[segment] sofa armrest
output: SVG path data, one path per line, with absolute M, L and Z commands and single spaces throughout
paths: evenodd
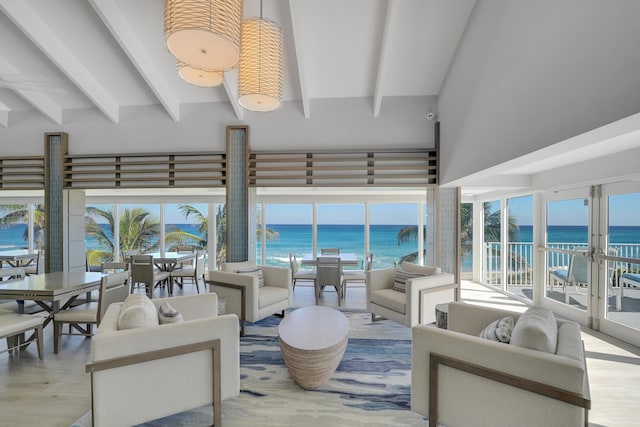
M 441 273 L 433 275 L 416 277 L 406 280 L 406 315 L 410 322 L 409 325 L 412 326 L 418 323 L 429 323 L 435 320 L 435 306 L 438 304 L 452 302 L 455 297 L 455 290 L 457 286 L 453 275 L 448 273 Z M 425 319 L 420 319 L 421 315 Z
M 411 406 L 413 410 L 424 415 L 429 415 L 430 355 L 434 353 L 509 375 L 564 390 L 577 396 L 583 396 L 586 373 L 584 363 L 564 357 L 489 340 L 427 325 L 417 325 L 412 328 L 412 385 Z M 523 416 L 521 411 L 532 411 L 536 413 L 538 423 L 543 424 L 539 417 L 553 417 L 549 399 L 540 395 L 515 389 L 489 379 L 448 368 L 439 368 L 438 393 L 441 397 L 438 402 L 438 412 L 444 416 L 439 418 L 440 422 L 453 425 L 470 425 L 476 417 L 492 412 L 488 408 L 500 401 L 500 407 L 510 408 L 510 412 Z M 558 416 L 579 419 L 583 414 L 583 409 L 556 401 L 554 408 L 564 412 Z M 459 402 L 465 402 L 465 411 L 459 411 Z M 513 425 L 503 420 L 496 425 Z M 494 425 L 495 420 L 484 420 L 490 425 Z M 561 425 L 576 425 L 576 422 L 561 423 Z M 495 417 L 503 417 L 504 413 L 496 413 Z M 470 414 L 470 419 L 462 419 L 466 414 Z M 483 390 L 482 396 L 478 394 L 478 390 Z
M 291 287 L 292 277 L 291 269 L 278 267 L 262 266 L 262 269 L 265 281 L 265 285 L 275 287 L 287 288 Z

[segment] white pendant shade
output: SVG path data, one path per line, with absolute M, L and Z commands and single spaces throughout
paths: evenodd
M 238 81 L 239 89 L 239 104 L 247 109 L 255 111 L 272 111 L 278 109 L 281 105 L 281 85 L 282 41 L 281 31 L 277 24 L 270 20 L 262 18 L 251 18 L 243 22 L 242 29 L 241 55 L 239 65 Z
M 232 68 L 238 63 L 240 54 L 240 35 L 243 0 L 166 0 L 165 5 L 164 23 L 166 43 L 169 50 L 178 60 L 196 68 L 204 70 L 228 70 Z
M 178 73 L 182 79 L 191 84 L 203 87 L 214 87 L 220 85 L 223 81 L 224 74 L 220 71 L 213 71 L 203 70 L 178 61 L 177 65 Z

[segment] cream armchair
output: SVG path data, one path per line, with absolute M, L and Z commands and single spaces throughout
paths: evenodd
M 586 426 L 590 403 L 588 379 L 580 329 L 578 323 L 548 317 L 546 328 L 532 328 L 533 334 L 522 328 L 516 346 L 516 327 L 526 315 L 468 304 L 452 303 L 448 305 L 448 329 L 440 329 L 432 325 L 417 325 L 412 328 L 412 362 L 411 407 L 413 411 L 429 416 L 429 426 L 436 426 L 436 422 L 450 427 L 475 425 L 500 426 Z M 509 334 L 511 343 L 492 341 L 478 335 L 493 322 L 508 316 L 514 317 L 515 326 Z M 550 336 L 555 336 L 554 352 L 533 348 L 544 340 L 551 342 L 547 337 L 547 329 Z
M 228 263 L 224 264 L 221 270 L 210 270 L 208 283 L 210 291 L 226 299 L 226 312 L 234 313 L 239 316 L 241 323 L 241 336 L 244 336 L 245 326 L 246 321 L 254 322 L 260 320 L 276 313 L 280 313 L 284 317 L 284 310 L 290 307 L 292 299 L 292 269 L 284 268 L 263 266 L 259 267 L 253 262 Z M 260 287 L 260 278 L 262 274 L 264 285 Z
M 366 298 L 367 308 L 372 314 L 372 321 L 377 320 L 379 316 L 410 326 L 420 323 L 430 323 L 435 321 L 435 305 L 456 300 L 458 287 L 452 274 L 441 272 L 439 268 L 431 267 L 425 267 L 405 262 L 404 261 L 399 269 L 420 276 L 407 279 L 405 283 L 405 292 L 394 290 L 397 269 L 393 268 L 366 271 Z
M 119 330 L 118 323 L 123 303 L 114 303 L 109 306 L 92 341 L 92 349 L 86 370 L 91 373 L 93 427 L 107 426 L 112 427 L 134 425 L 213 403 L 215 426 L 221 425 L 221 400 L 239 395 L 240 384 L 238 318 L 234 314 L 218 316 L 217 295 L 210 293 L 180 297 L 152 299 L 156 309 L 167 301 L 184 317 L 182 322 Z

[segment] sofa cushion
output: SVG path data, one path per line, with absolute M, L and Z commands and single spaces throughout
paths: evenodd
M 484 328 L 481 332 L 479 336 L 482 338 L 486 339 L 505 343 L 509 343 L 510 341 L 515 322 L 513 316 L 507 316 L 492 322 Z
M 240 270 L 236 273 L 240 274 L 256 276 L 258 279 L 258 285 L 259 287 L 263 287 L 265 283 L 262 268 L 259 267 L 257 268 L 246 270 Z
M 255 261 L 247 261 L 243 262 L 231 262 L 222 264 L 221 271 L 232 272 L 236 273 L 241 270 L 252 270 L 257 268 Z
M 268 306 L 282 301 L 288 299 L 288 289 L 286 288 L 271 286 L 265 286 L 260 289 L 258 297 L 258 307 L 263 308 Z
M 557 344 L 558 326 L 552 311 L 547 308 L 540 306 L 533 306 L 521 315 L 516 323 L 511 336 L 511 344 L 536 350 L 556 354 Z
M 400 269 L 407 272 L 414 273 L 419 273 L 422 275 L 435 275 L 441 273 L 441 268 L 437 267 L 429 266 L 423 266 L 403 261 L 400 266 Z
M 158 313 L 159 323 L 162 324 L 175 323 L 182 322 L 183 318 L 180 312 L 175 309 L 167 300 L 158 308 Z
M 406 294 L 387 288 L 388 289 L 383 289 L 372 292 L 370 299 L 371 303 L 378 305 L 399 313 L 406 314 Z
M 397 269 L 395 273 L 394 281 L 393 290 L 399 292 L 406 292 L 406 280 L 417 277 L 422 277 L 426 275 L 423 273 L 414 273 L 405 271 L 401 269 Z
M 118 329 L 122 330 L 159 325 L 158 313 L 154 304 L 145 294 L 130 294 L 124 302 L 118 318 Z

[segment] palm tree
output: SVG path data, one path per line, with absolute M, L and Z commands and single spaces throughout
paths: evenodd
M 473 229 L 472 218 L 472 210 L 473 204 L 469 203 L 461 203 L 461 245 L 462 251 L 461 255 L 464 256 L 472 250 Z M 485 224 L 484 229 L 485 241 L 500 241 L 500 237 L 501 229 L 500 225 L 501 211 L 497 210 L 491 213 L 490 203 L 484 203 L 484 212 Z M 398 231 L 398 245 L 417 239 L 418 230 L 418 226 L 407 226 Z M 517 219 L 509 214 L 508 221 L 508 229 L 510 241 L 514 241 L 517 237 L 519 230 Z M 400 262 L 404 261 L 413 262 L 417 259 L 418 251 L 406 255 L 401 258 Z M 426 227 L 423 234 L 426 240 Z
M 17 224 L 28 223 L 29 221 L 29 212 L 28 205 L 14 204 L 9 204 L 7 205 L 0 205 L 0 212 L 4 214 L 0 219 L 0 227 L 9 227 Z M 36 247 L 40 251 L 44 245 L 44 235 L 46 214 L 45 213 L 44 204 L 35 204 L 33 212 L 33 225 Z M 24 232 L 23 237 L 25 241 L 28 241 L 29 237 L 28 227 Z
M 171 249 L 191 244 L 201 249 L 207 247 L 208 241 L 208 218 L 194 206 L 190 205 L 180 205 L 179 209 L 187 221 L 191 217 L 193 217 L 198 225 L 197 231 L 198 235 L 185 231 L 176 226 L 171 226 L 168 233 L 165 236 L 165 241 Z
M 216 216 L 216 231 L 217 239 L 216 243 L 217 251 L 216 257 L 217 265 L 224 263 L 226 259 L 226 234 L 227 216 L 226 205 L 218 205 Z M 206 247 L 208 232 L 208 223 L 207 216 L 202 214 L 198 209 L 190 205 L 181 205 L 179 208 L 188 220 L 189 216 L 195 217 L 199 225 L 198 230 L 202 237 L 200 241 L 202 245 Z M 266 238 L 270 241 L 278 239 L 279 235 L 275 230 L 266 228 Z M 257 232 L 259 238 L 262 230 L 259 226 Z M 262 224 L 258 215 L 256 218 L 258 224 Z
M 160 222 L 143 208 L 134 208 L 132 209 L 125 209 L 119 220 L 120 232 L 120 248 L 121 255 L 124 251 L 135 250 L 143 252 L 157 250 L 159 243 L 157 239 L 160 233 Z M 87 235 L 96 240 L 103 249 L 88 250 L 88 262 L 90 266 L 113 260 L 114 249 L 113 234 L 115 220 L 112 211 L 105 210 L 90 206 L 86 208 L 85 227 Z M 105 230 L 94 218 L 104 218 L 109 225 Z

